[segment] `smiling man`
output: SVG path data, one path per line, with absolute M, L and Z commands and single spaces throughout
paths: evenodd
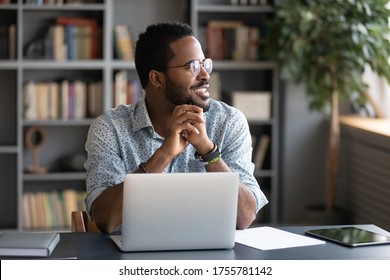
M 247 228 L 255 219 L 257 211 L 268 202 L 253 175 L 254 166 L 251 160 L 252 154 L 251 137 L 246 119 L 240 111 L 221 102 L 209 99 L 208 84 L 213 65 L 212 60 L 205 57 L 199 42 L 193 35 L 191 27 L 186 24 L 175 22 L 166 22 L 149 26 L 146 31 L 140 35 L 136 45 L 135 60 L 136 67 L 145 95 L 138 103 L 131 105 L 121 105 L 114 109 L 108 111 L 96 119 L 90 128 L 86 145 L 88 156 L 85 166 L 87 173 L 87 190 L 86 205 L 89 215 L 102 232 L 111 232 L 119 228 L 122 222 L 122 205 L 123 181 L 126 174 L 131 173 L 215 172 L 238 172 L 240 178 L 238 199 L 237 222 L 237 229 Z

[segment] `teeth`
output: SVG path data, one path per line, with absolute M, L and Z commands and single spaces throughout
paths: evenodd
M 196 89 L 195 92 L 197 93 L 203 92 L 207 91 L 203 88 L 199 89 Z

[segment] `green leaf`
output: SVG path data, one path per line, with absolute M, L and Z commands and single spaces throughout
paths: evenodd
M 370 65 L 373 71 L 390 81 L 390 67 L 389 63 L 390 53 L 390 30 L 388 20 L 390 16 L 390 10 L 386 8 L 389 0 L 286 0 L 277 6 L 275 18 L 269 22 L 270 31 L 267 48 L 268 56 L 276 60 L 281 67 L 281 77 L 305 84 L 309 102 L 309 107 L 316 110 L 325 110 L 328 106 L 331 94 L 335 91 L 343 98 L 347 99 L 353 94 L 359 93 L 359 100 L 364 100 L 364 92 L 366 88 L 361 78 L 365 65 Z

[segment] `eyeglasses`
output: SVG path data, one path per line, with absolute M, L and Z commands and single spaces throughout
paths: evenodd
M 198 60 L 194 60 L 190 62 L 180 66 L 171 66 L 166 68 L 177 68 L 184 67 L 187 69 L 191 70 L 192 74 L 195 76 L 197 76 L 200 72 L 201 68 L 201 65 L 208 74 L 211 74 L 213 65 L 212 59 L 208 58 L 207 58 L 202 62 Z

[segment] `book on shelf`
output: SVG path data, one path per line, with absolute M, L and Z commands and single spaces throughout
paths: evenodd
M 23 91 L 23 115 L 25 120 L 54 120 L 83 119 L 89 117 L 96 117 L 102 113 L 102 88 L 101 81 L 85 81 L 81 79 L 71 80 L 65 79 L 61 81 L 38 82 L 30 81 L 25 84 Z
M 235 91 L 231 93 L 232 102 L 232 106 L 237 108 L 244 114 L 248 121 L 254 121 L 269 120 L 271 117 L 271 93 L 266 91 Z
M 73 107 L 74 109 L 73 118 L 76 119 L 83 119 L 87 117 L 87 85 L 84 81 L 78 80 L 73 81 L 74 87 L 74 103 Z
M 101 81 L 97 81 L 99 82 L 89 83 L 88 85 L 87 94 L 88 92 L 87 103 L 88 101 L 87 108 L 87 114 L 88 116 L 93 118 L 97 117 L 101 114 L 103 113 L 103 95 L 102 93 L 103 89 L 103 85 Z
M 97 26 L 97 24 L 98 24 L 96 19 L 84 17 L 74 17 L 62 16 L 58 16 L 57 18 L 56 16 L 55 23 L 58 24 L 67 25 L 86 26 Z
M 5 25 L 1 25 L 0 23 L 0 59 L 8 60 L 12 60 L 16 59 L 16 26 L 15 24 Z
M 118 59 L 132 61 L 134 60 L 134 47 L 132 39 L 130 32 L 129 27 L 125 25 L 115 25 L 114 28 L 114 43 L 115 57 Z
M 268 0 L 231 0 L 231 4 L 234 5 L 243 5 L 243 6 L 247 5 L 251 5 L 253 6 L 258 5 L 263 6 L 268 5 Z
M 65 79 L 60 83 L 61 89 L 61 95 L 60 93 L 61 105 L 59 106 L 60 110 L 60 113 L 61 119 L 66 120 L 69 118 L 69 80 Z
M 256 144 L 257 145 L 257 149 L 255 151 L 254 155 L 254 159 L 255 169 L 260 170 L 258 169 L 262 169 L 264 161 L 265 158 L 270 145 L 270 136 L 266 134 L 262 134 L 259 138 Z
M 49 27 L 53 29 L 53 48 L 54 60 L 61 61 L 65 60 L 66 58 L 65 53 L 66 55 L 66 45 L 64 40 L 65 38 L 64 34 L 65 30 L 63 25 L 56 24 L 58 25 L 56 25 Z
M 43 82 L 39 82 L 37 83 L 36 84 L 36 94 L 37 102 L 36 100 L 37 109 L 36 107 L 37 115 L 37 120 L 48 120 L 49 118 L 49 99 L 50 97 L 48 84 Z
M 27 192 L 23 194 L 23 228 L 27 230 L 33 229 L 34 230 L 43 230 L 61 228 L 61 229 L 70 228 L 71 222 L 71 212 L 75 210 L 85 210 L 84 202 L 85 192 L 72 189 L 66 189 L 61 191 L 53 190 L 54 191 L 49 191 Z
M 31 257 L 43 257 L 50 256 L 56 247 L 60 240 L 60 236 L 59 233 L 41 232 L 4 232 L 0 234 L 0 256 L 8 256 Z
M 59 83 L 53 81 L 49 81 L 51 82 L 48 82 L 49 90 L 49 108 L 50 112 L 49 117 L 51 119 L 59 119 L 60 117 L 60 87 Z
M 125 70 L 120 70 L 115 73 L 114 82 L 114 100 L 113 107 L 117 107 L 121 104 L 128 104 L 127 101 L 127 86 L 128 82 L 127 77 L 127 71 Z
M 101 57 L 101 28 L 98 23 L 96 19 L 84 17 L 76 17 L 58 16 L 55 20 L 55 25 L 63 26 L 64 30 L 63 40 L 66 46 L 66 55 L 67 59 L 71 60 L 78 59 L 96 59 Z
M 216 60 L 228 60 L 249 61 L 258 60 L 259 56 L 260 35 L 260 30 L 258 27 L 245 25 L 244 22 L 237 20 L 209 20 L 205 28 L 200 28 L 201 39 L 204 43 L 207 56 Z
M 16 58 L 16 25 L 14 24 L 10 24 L 8 32 L 9 32 L 8 36 L 9 42 L 9 50 L 8 59 L 13 60 L 17 59 Z
M 140 99 L 142 94 L 142 90 L 138 80 L 128 80 L 128 74 L 126 70 L 119 70 L 115 74 L 113 85 L 114 94 L 113 99 L 113 106 L 114 108 L 122 104 L 132 104 L 136 102 Z

